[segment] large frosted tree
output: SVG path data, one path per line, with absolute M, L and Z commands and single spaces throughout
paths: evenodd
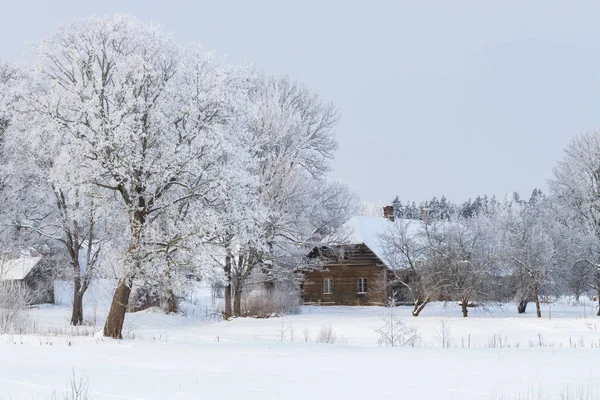
M 262 213 L 259 224 L 252 240 L 240 247 L 236 257 L 229 253 L 224 269 L 235 282 L 232 314 L 240 316 L 242 291 L 250 276 L 259 275 L 258 280 L 269 288 L 278 280 L 293 277 L 298 267 L 305 263 L 305 256 L 314 244 L 345 222 L 354 211 L 356 199 L 352 192 L 342 183 L 328 181 L 327 177 L 337 144 L 334 133 L 334 128 L 339 119 L 339 114 L 332 104 L 322 101 L 318 95 L 305 86 L 287 77 L 267 77 L 258 75 L 251 92 L 252 114 L 248 121 L 253 145 L 249 152 L 253 163 L 257 184 L 255 201 Z
M 539 191 L 535 190 L 529 201 L 521 201 L 516 197 L 504 203 L 499 221 L 502 233 L 502 257 L 507 270 L 512 278 L 512 285 L 518 305 L 518 312 L 524 314 L 528 300 L 535 302 L 537 318 L 541 318 L 540 296 L 544 293 L 549 293 L 554 278 L 560 265 L 564 260 L 565 253 L 562 248 L 564 242 L 560 240 L 561 234 L 559 227 L 552 215 L 548 199 L 543 196 Z
M 153 223 L 160 221 L 159 214 L 172 214 L 175 207 L 195 201 L 209 207 L 219 193 L 224 152 L 223 126 L 231 112 L 225 69 L 212 59 L 210 55 L 193 48 L 183 49 L 160 26 L 144 24 L 131 16 L 117 15 L 112 17 L 89 18 L 58 29 L 38 44 L 35 75 L 40 93 L 36 106 L 42 113 L 51 114 L 47 127 L 67 137 L 69 164 L 64 166 L 82 183 L 92 184 L 103 190 L 105 201 L 111 201 L 124 212 L 128 221 L 126 251 L 122 253 L 117 286 L 103 332 L 108 337 L 121 338 L 124 319 L 135 278 L 151 271 L 149 260 L 157 250 L 157 230 Z M 189 216 L 190 224 L 181 223 L 179 227 L 185 234 L 187 226 L 196 227 L 195 216 Z
M 48 243 L 53 249 L 55 261 L 66 259 L 71 268 L 65 271 L 73 279 L 72 325 L 79 325 L 84 322 L 83 309 L 83 298 L 102 258 L 107 259 L 102 251 L 117 223 L 118 219 L 105 202 L 97 200 L 102 195 L 94 185 L 80 182 L 71 174 L 70 157 L 64 152 L 69 150 L 68 139 L 57 130 L 48 130 L 47 114 L 39 113 L 40 109 L 31 108 L 29 101 L 36 98 L 36 93 L 23 87 L 23 99 L 19 103 L 18 112 L 5 133 L 4 150 L 10 154 L 5 165 L 8 174 L 6 186 L 11 195 L 5 200 L 5 219 L 4 232 L 10 229 L 29 234 L 29 242 Z
M 564 157 L 554 169 L 554 176 L 549 182 L 550 188 L 558 204 L 559 218 L 567 224 L 581 236 L 579 253 L 574 262 L 579 268 L 579 272 L 584 278 L 589 288 L 593 289 L 600 297 L 600 131 L 591 131 L 575 137 L 566 149 Z M 600 317 L 600 306 L 597 313 Z
M 4 135 L 13 117 L 16 103 L 20 97 L 20 92 L 19 87 L 22 83 L 24 78 L 23 70 L 14 65 L 0 61 L 0 166 L 2 169 L 0 172 L 0 199 L 5 202 L 7 193 L 5 192 L 6 176 L 8 172 L 5 167 L 7 162 L 7 153 L 4 147 Z M 4 210 L 0 210 L 0 217 Z
M 496 265 L 499 259 L 498 242 L 496 236 L 495 221 L 491 214 L 481 214 L 466 219 L 460 215 L 453 215 L 449 221 L 433 221 L 427 226 L 428 233 L 429 257 L 428 261 L 432 264 L 433 273 L 438 277 L 437 281 L 441 284 L 443 294 L 453 299 L 460 301 L 463 317 L 468 317 L 468 305 L 473 301 L 484 302 L 493 296 L 493 284 L 496 279 Z
M 445 274 L 441 273 L 436 267 L 436 259 L 431 252 L 438 243 L 436 234 L 438 222 L 429 225 L 424 222 L 410 219 L 397 219 L 390 226 L 388 230 L 382 233 L 379 239 L 382 248 L 391 267 L 391 274 L 387 277 L 391 286 L 400 288 L 404 293 L 412 299 L 413 307 L 412 315 L 418 317 L 428 303 L 438 299 L 446 278 Z

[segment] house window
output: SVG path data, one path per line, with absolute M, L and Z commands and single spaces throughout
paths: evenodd
M 366 293 L 367 291 L 367 279 L 365 278 L 358 278 L 357 283 L 358 293 Z
M 323 293 L 326 294 L 333 294 L 333 278 L 325 278 L 323 281 Z

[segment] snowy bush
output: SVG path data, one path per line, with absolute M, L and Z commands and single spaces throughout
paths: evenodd
M 340 344 L 346 344 L 347 340 L 341 335 L 335 333 L 330 324 L 329 326 L 322 327 L 318 332 L 316 338 L 317 343 Z
M 439 324 L 436 330 L 436 337 L 440 344 L 444 348 L 448 348 L 452 345 L 451 330 L 450 322 L 447 318 L 439 318 Z
M 52 400 L 87 400 L 91 398 L 90 393 L 87 377 L 83 376 L 77 377 L 74 371 L 73 372 L 68 387 L 63 391 L 62 396 L 59 397 L 56 393 L 52 395 Z
M 395 346 L 406 347 L 416 347 L 420 345 L 421 339 L 417 332 L 416 328 L 407 326 L 402 320 L 395 315 L 395 294 L 388 298 L 387 305 L 389 311 L 389 315 L 383 319 L 383 325 L 375 330 L 379 335 L 378 344 L 382 346 L 397 347 Z
M 25 311 L 32 300 L 32 295 L 29 289 L 20 283 L 11 281 L 5 281 L 0 284 L 0 333 L 7 333 L 22 330 L 26 321 Z
M 591 381 L 586 384 L 575 388 L 567 386 L 560 394 L 558 397 L 551 397 L 560 400 L 600 400 L 600 386 L 596 383 Z M 525 395 L 510 396 L 494 393 L 491 397 L 492 400 L 539 400 L 546 399 L 549 398 L 543 395 L 542 387 L 538 390 L 529 390 Z
M 273 315 L 285 315 L 298 314 L 300 310 L 301 300 L 300 292 L 294 287 L 285 287 L 277 286 L 273 289 L 269 290 L 263 288 L 250 291 L 242 297 L 242 313 L 244 316 L 265 317 Z

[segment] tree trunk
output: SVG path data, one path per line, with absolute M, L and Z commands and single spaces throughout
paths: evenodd
M 417 298 L 414 302 L 414 305 L 412 313 L 413 316 L 418 316 L 418 313 L 417 313 L 419 306 L 419 301 Z
M 598 300 L 598 310 L 596 315 L 599 316 L 600 316 L 600 267 L 596 267 L 596 284 Z
M 141 261 L 139 253 L 141 248 L 141 240 L 142 230 L 146 220 L 146 206 L 144 198 L 140 195 L 137 202 L 137 209 L 133 213 L 130 220 L 130 229 L 131 237 L 128 251 L 132 262 L 130 274 L 127 278 L 120 279 L 114 294 L 110 309 L 104 327 L 104 336 L 122 340 L 122 330 L 133 283 L 134 275 L 140 271 L 141 265 Z M 142 188 L 138 187 L 138 193 L 141 193 Z
M 238 317 L 242 315 L 241 308 L 241 303 L 243 288 L 246 278 L 250 272 L 252 267 L 251 261 L 254 257 L 249 257 L 246 261 L 243 255 L 239 255 L 237 263 L 237 270 L 234 288 L 233 311 L 234 315 Z M 246 272 L 242 272 L 243 268 L 245 262 L 247 262 L 246 267 Z
M 81 279 L 79 276 L 75 276 L 74 281 L 74 289 L 72 309 L 71 325 L 76 326 L 83 324 L 83 293 L 81 285 Z
M 269 280 L 264 282 L 264 287 L 267 293 L 271 293 L 274 291 L 275 287 L 275 283 L 272 281 Z
M 164 311 L 168 314 L 173 313 L 177 313 L 178 311 L 178 300 L 173 291 L 170 287 L 166 292 L 163 307 L 164 307 Z
M 241 316 L 241 308 L 242 286 L 242 280 L 238 277 L 235 284 L 234 289 L 234 293 L 233 312 L 235 316 Z
M 167 288 L 164 293 L 161 303 L 163 309 L 165 313 L 169 314 L 178 312 L 178 300 L 173 290 L 172 286 L 171 267 L 171 262 L 167 256 L 165 273 L 166 283 Z M 167 251 L 168 254 L 168 248 Z
M 118 283 L 106 321 L 103 332 L 104 336 L 116 339 L 122 339 L 122 329 L 131 291 L 131 283 L 122 279 Z
M 536 314 L 537 318 L 541 318 L 542 317 L 540 304 L 539 297 L 539 286 L 536 282 L 533 287 L 533 294 L 534 300 L 536 307 Z
M 231 273 L 231 257 L 226 255 L 225 265 L 224 269 L 226 282 L 224 295 L 225 301 L 225 306 L 224 315 L 225 319 L 231 318 L 233 314 L 232 311 L 232 296 Z
M 518 313 L 521 314 L 525 313 L 528 302 L 527 300 L 521 300 L 518 305 Z
M 468 317 L 468 307 L 467 309 L 468 303 L 468 299 L 463 298 L 461 302 L 462 314 L 463 317 Z
M 412 316 L 417 317 L 418 317 L 420 313 L 425 307 L 428 304 L 429 300 L 430 299 L 426 299 L 419 304 L 419 300 L 415 301 L 415 303 L 414 308 L 412 312 Z

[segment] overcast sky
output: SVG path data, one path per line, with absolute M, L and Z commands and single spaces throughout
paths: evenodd
M 596 1 L 433 1 L 235 1 L 38 1 L 20 1 L 4 3 L 0 25 L 0 59 L 29 62 L 27 42 L 38 40 L 59 24 L 93 14 L 130 12 L 145 20 L 159 21 L 182 42 L 199 41 L 205 48 L 228 54 L 231 61 L 248 61 L 273 74 L 289 74 L 309 85 L 328 101 L 333 101 L 343 114 L 336 131 L 340 146 L 335 162 L 333 176 L 351 184 L 364 200 L 392 200 L 396 194 L 403 200 L 417 200 L 444 195 L 457 202 L 479 194 L 502 195 L 516 191 L 527 196 L 534 187 L 543 188 L 563 150 L 574 135 L 600 126 L 600 2 Z

